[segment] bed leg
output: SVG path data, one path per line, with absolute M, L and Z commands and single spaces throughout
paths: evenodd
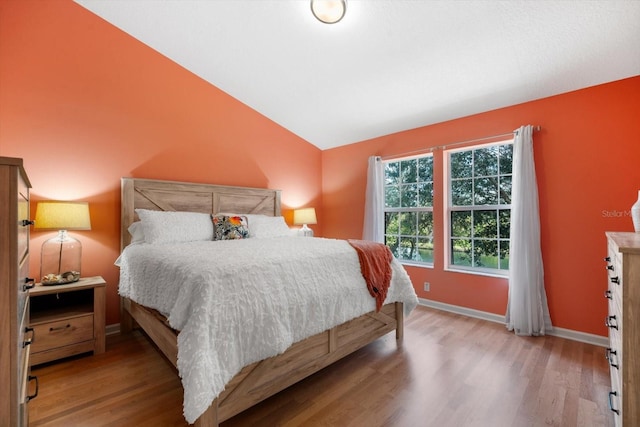
M 122 334 L 131 333 L 133 329 L 133 319 L 128 310 L 129 308 L 129 300 L 123 299 L 125 298 L 120 298 L 120 333 Z
M 194 425 L 196 427 L 218 427 L 217 408 L 218 410 L 217 402 L 217 398 L 209 407 L 196 421 Z
M 404 318 L 403 302 L 395 302 L 396 326 L 396 339 L 398 344 L 401 344 L 403 340 L 404 328 L 403 322 Z

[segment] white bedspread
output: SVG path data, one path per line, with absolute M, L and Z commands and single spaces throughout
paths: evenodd
M 370 296 L 361 273 L 357 254 L 346 241 L 320 238 L 278 237 L 278 238 L 168 244 L 134 244 L 125 249 L 117 263 L 121 267 L 119 293 L 145 306 L 157 309 L 168 317 L 171 326 L 178 330 L 178 368 L 184 388 L 184 417 L 192 424 L 223 390 L 226 383 L 246 365 L 281 353 L 294 343 L 375 309 L 375 299 Z M 385 302 L 403 301 L 406 316 L 417 305 L 417 298 L 407 274 L 394 257 L 392 282 Z

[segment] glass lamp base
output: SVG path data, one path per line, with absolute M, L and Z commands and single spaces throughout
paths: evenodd
M 79 280 L 80 276 L 81 252 L 81 243 L 73 237 L 68 236 L 66 230 L 61 230 L 57 236 L 47 240 L 43 243 L 41 253 L 41 259 L 40 280 L 43 285 L 57 285 L 75 282 Z
M 313 237 L 314 234 L 312 229 L 307 226 L 307 224 L 304 224 L 302 228 L 299 230 L 299 234 L 302 236 L 307 237 Z

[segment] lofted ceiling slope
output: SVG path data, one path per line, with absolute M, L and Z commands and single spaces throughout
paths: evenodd
M 75 0 L 79 4 L 319 148 L 326 149 L 625 78 L 640 74 L 640 0 L 565 0 L 531 1 L 349 0 L 345 19 L 329 26 L 314 19 L 307 0 Z

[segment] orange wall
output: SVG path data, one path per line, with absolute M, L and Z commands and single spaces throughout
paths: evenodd
M 292 207 L 321 205 L 321 151 L 71 1 L 0 1 L 0 156 L 22 157 L 32 184 L 32 200 L 47 199 L 84 200 L 90 203 L 92 230 L 74 233 L 83 243 L 83 276 L 102 275 L 108 281 L 107 324 L 117 323 L 119 306 L 117 292 L 118 270 L 113 264 L 119 253 L 120 177 L 125 176 L 275 188 L 282 189 L 283 212 L 290 222 Z M 32 232 L 31 274 L 38 277 L 40 245 L 53 234 L 49 232 Z
M 602 323 L 607 311 L 603 293 L 607 286 L 603 258 L 606 253 L 605 230 L 634 231 L 628 211 L 637 198 L 640 180 L 640 76 L 631 78 L 472 116 L 394 134 L 346 146 L 324 151 L 322 157 L 324 236 L 340 238 L 360 238 L 362 230 L 367 158 L 372 155 L 393 156 L 414 150 L 508 132 L 524 124 L 541 125 L 543 131 L 534 133 L 535 157 L 539 189 L 543 259 L 545 267 L 545 283 L 552 320 L 555 326 L 600 335 L 608 334 Z M 502 315 L 506 312 L 508 284 L 505 279 L 478 276 L 444 271 L 443 254 L 438 252 L 433 269 L 407 267 L 419 297 L 427 299 Z M 437 246 L 443 243 L 442 204 L 434 206 L 435 238 Z M 435 157 L 436 176 L 442 169 L 442 150 L 437 150 Z M 436 197 L 442 194 L 442 181 L 434 183 Z M 431 282 L 431 292 L 423 292 L 421 284 L 426 281 Z
M 546 284 L 552 318 L 556 326 L 603 335 L 606 309 L 602 296 L 606 283 L 602 260 L 605 253 L 604 230 L 632 230 L 628 212 L 640 188 L 640 149 L 638 115 L 640 108 L 640 77 L 637 77 L 367 141 L 322 152 L 69 0 L 54 1 L 0 1 L 0 156 L 23 157 L 33 186 L 33 200 L 48 199 L 86 200 L 90 202 L 93 230 L 75 233 L 83 242 L 83 275 L 103 275 L 108 281 L 107 324 L 118 323 L 117 269 L 113 264 L 119 252 L 119 178 L 125 176 L 218 183 L 283 189 L 283 210 L 290 223 L 292 207 L 318 206 L 318 235 L 342 238 L 361 237 L 367 156 L 373 155 L 389 156 L 417 149 L 506 132 L 528 122 L 544 128 L 534 136 L 539 183 Z M 420 297 L 498 314 L 505 313 L 507 285 L 505 280 L 443 271 L 443 258 L 439 255 L 434 269 L 408 268 Z M 32 232 L 31 275 L 38 275 L 40 244 L 52 233 Z M 421 291 L 423 281 L 432 282 L 429 294 Z M 436 221 L 442 221 L 442 207 L 436 205 Z M 435 240 L 442 243 L 443 229 L 437 228 Z M 437 156 L 436 171 L 443 167 Z

